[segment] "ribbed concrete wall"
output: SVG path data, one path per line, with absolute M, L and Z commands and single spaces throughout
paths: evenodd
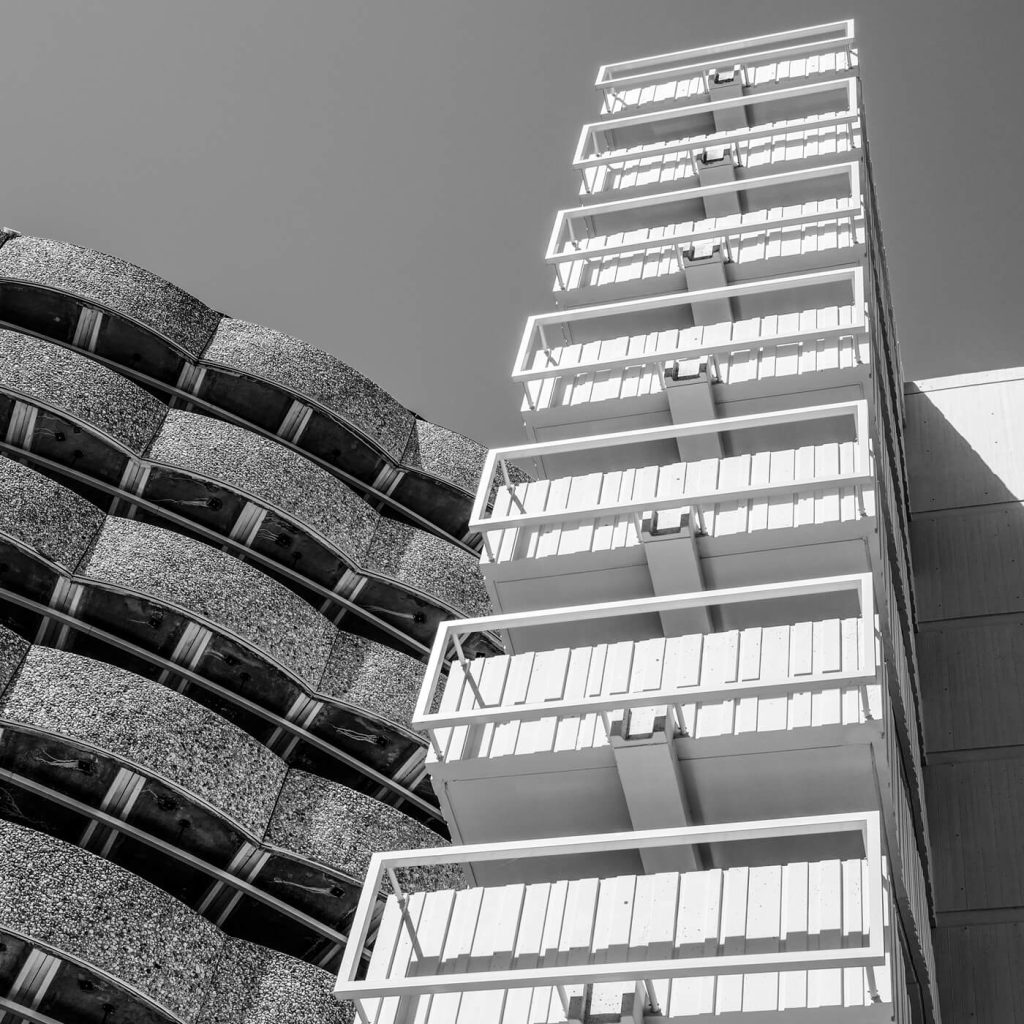
M 421 419 L 336 358 L 276 331 L 229 319 L 166 281 L 115 258 L 61 243 L 0 233 L 0 1022 L 17 1006 L 67 1022 L 332 1022 L 351 1019 L 329 992 L 369 856 L 378 849 L 439 844 L 445 830 L 422 772 L 424 745 L 408 724 L 427 646 L 439 620 L 489 610 L 466 524 L 483 453 L 477 444 Z M 416 886 L 459 885 L 460 878 L 444 870 L 415 880 Z M 477 637 L 470 646 L 493 648 L 493 637 Z
M 925 775 L 932 849 L 936 922 L 935 946 L 944 1024 L 1016 1021 L 1024 1017 L 1024 986 L 1018 969 L 1024 923 L 1024 831 L 1019 810 L 1024 802 L 1024 702 L 1019 671 L 1024 648 L 1024 402 L 1024 369 L 941 378 L 909 385 L 906 397 L 908 462 L 912 508 L 911 534 L 919 613 L 918 645 L 927 765 Z

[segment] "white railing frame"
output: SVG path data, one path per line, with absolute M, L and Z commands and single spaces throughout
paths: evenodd
M 533 526 L 553 521 L 562 522 L 687 506 L 699 505 L 837 486 L 856 486 L 875 482 L 870 449 L 870 422 L 867 400 L 859 400 L 660 426 L 620 432 L 563 439 L 489 450 L 484 461 L 480 483 L 468 527 L 482 533 L 489 556 L 493 558 L 486 531 Z M 850 473 L 721 489 L 717 488 L 694 492 L 684 489 L 681 493 L 619 502 L 593 504 L 578 508 L 494 515 L 490 502 L 496 475 L 500 470 L 506 488 L 509 480 L 507 462 L 565 454 L 704 435 L 845 417 L 853 418 L 856 436 L 854 467 Z
M 690 78 L 701 78 L 701 90 L 691 96 L 710 96 L 709 75 L 717 71 L 741 69 L 745 78 L 752 68 L 772 61 L 776 63 L 802 55 L 841 53 L 847 55 L 847 68 L 832 71 L 834 78 L 853 73 L 855 48 L 851 39 L 838 39 L 815 41 L 779 49 L 719 58 L 685 66 L 680 66 L 628 76 L 605 83 L 596 82 L 595 86 L 602 94 L 602 111 L 607 117 L 628 109 L 639 109 L 647 105 L 665 101 L 651 100 L 637 100 L 630 102 L 623 98 L 622 92 L 667 82 L 680 82 Z M 745 88 L 757 88 L 748 82 L 744 81 Z M 789 77 L 811 77 L 807 74 Z M 612 109 L 615 102 L 619 104 L 618 109 Z
M 707 975 L 715 976 L 830 968 L 877 967 L 885 964 L 885 929 L 882 843 L 879 811 L 660 829 L 629 833 L 613 833 L 373 854 L 333 993 L 338 1000 L 354 1000 L 360 1020 L 369 1023 L 361 1005 L 363 999 L 499 989 L 554 987 L 592 983 L 643 980 L 651 992 L 650 981 Z M 868 869 L 868 932 L 864 946 L 838 949 L 755 953 L 498 970 L 356 981 L 356 976 L 382 882 L 387 876 L 402 907 L 408 898 L 397 885 L 396 868 L 460 863 L 465 864 L 658 848 L 800 836 L 836 835 L 859 832 Z M 408 915 L 403 915 L 403 926 L 411 931 L 414 952 L 418 944 Z
M 875 643 L 877 630 L 873 574 L 861 573 L 789 582 L 763 584 L 514 613 L 463 620 L 448 620 L 439 624 L 412 719 L 412 727 L 427 734 L 436 758 L 444 762 L 444 753 L 437 740 L 436 730 L 510 721 L 536 721 L 544 718 L 582 716 L 642 707 L 683 707 L 717 700 L 776 695 L 790 691 L 813 692 L 848 685 L 865 685 L 877 682 L 879 665 Z M 472 681 L 472 662 L 459 658 L 479 708 L 452 712 L 430 711 L 437 697 L 450 644 L 458 651 L 458 638 L 481 629 L 510 630 L 673 611 L 844 593 L 857 593 L 863 625 L 858 653 L 859 671 L 852 673 L 811 673 L 746 683 L 738 682 L 696 686 L 670 691 L 646 691 L 573 701 L 566 700 L 508 706 L 486 706 Z
M 733 42 L 670 52 L 653 56 L 601 65 L 594 86 L 600 90 L 610 87 L 638 84 L 692 71 L 712 70 L 721 62 L 737 63 L 807 51 L 816 48 L 826 48 L 843 43 L 852 44 L 855 40 L 854 21 L 850 19 L 739 40 Z M 655 71 L 637 72 L 633 69 L 704 58 L 700 63 L 688 66 L 670 65 Z M 780 47 L 775 45 L 791 39 L 798 40 L 810 37 L 824 37 L 828 32 L 841 32 L 843 34 L 833 38 L 817 38 L 809 42 Z M 775 48 L 763 51 L 750 51 L 750 48 L 766 45 Z M 631 73 L 617 77 L 619 68 Z
M 847 93 L 846 108 L 832 117 L 812 122 L 815 129 L 859 118 L 856 76 L 845 76 L 830 80 L 697 104 L 692 104 L 584 124 L 574 153 L 572 167 L 580 171 L 618 161 L 661 155 L 668 153 L 722 147 L 730 143 L 773 134 L 780 130 L 772 123 L 705 135 L 698 139 L 687 137 L 673 139 L 638 150 L 618 149 L 590 152 L 597 135 L 633 126 L 695 116 L 704 112 L 734 108 L 756 103 L 775 102 L 817 93 L 835 91 L 845 88 Z
M 527 320 L 511 376 L 512 381 L 523 383 L 528 404 L 534 409 L 534 401 L 529 388 L 530 382 L 557 377 L 646 364 L 661 364 L 673 359 L 696 357 L 740 348 L 744 349 L 807 340 L 865 334 L 869 328 L 866 313 L 863 267 L 857 265 L 706 289 L 687 291 L 532 315 Z M 855 319 L 853 324 L 822 329 L 818 328 L 748 339 L 730 338 L 708 343 L 683 346 L 651 354 L 629 354 L 570 364 L 560 364 L 555 357 L 563 346 L 551 347 L 547 341 L 544 328 L 557 328 L 570 334 L 572 324 L 596 319 L 624 317 L 702 302 L 764 294 L 791 289 L 814 288 L 843 281 L 850 282 Z M 538 352 L 545 352 L 551 364 L 537 368 L 530 366 Z
M 854 215 L 864 216 L 861 189 L 860 161 L 850 160 L 828 165 L 757 177 L 739 179 L 714 185 L 687 188 L 664 193 L 558 210 L 544 259 L 550 264 L 585 261 L 637 250 L 672 247 L 682 242 L 775 228 L 792 223 L 832 219 L 837 216 Z M 562 248 L 577 242 L 574 223 L 603 215 L 663 205 L 668 206 L 693 199 L 745 192 L 782 185 L 838 176 L 846 174 L 850 199 L 861 203 L 859 208 L 746 223 L 742 222 L 707 229 L 683 231 L 661 237 L 611 243 L 596 247 Z

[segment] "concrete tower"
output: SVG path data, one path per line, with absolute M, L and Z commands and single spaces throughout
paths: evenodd
M 336 988 L 372 1024 L 434 1024 L 651 1021 L 938 1022 L 925 816 L 900 367 L 864 130 L 852 23 L 843 22 L 604 66 L 598 75 L 601 117 L 583 128 L 573 162 L 581 180 L 579 205 L 558 213 L 545 258 L 553 268 L 555 311 L 529 317 L 512 374 L 522 386 L 527 443 L 489 452 L 469 527 L 483 534 L 482 570 L 496 615 L 441 626 L 412 723 L 430 737 L 428 771 L 457 847 L 374 857 Z M 463 888 L 423 887 L 411 865 L 462 864 Z M 488 632 L 502 635 L 505 653 L 475 657 L 466 644 Z M 391 891 L 380 914 L 378 886 Z

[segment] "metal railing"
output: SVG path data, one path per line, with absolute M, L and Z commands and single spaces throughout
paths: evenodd
M 859 199 L 861 192 L 860 161 L 850 160 L 822 166 L 735 180 L 713 185 L 682 189 L 640 197 L 559 210 L 556 216 L 545 257 L 547 262 L 554 264 L 627 252 L 653 244 L 664 246 L 685 240 L 693 241 L 725 232 L 732 233 L 739 228 L 746 229 L 752 212 L 734 217 L 716 218 L 720 223 L 709 229 L 698 229 L 696 223 L 676 225 L 680 230 L 663 238 L 614 242 L 604 240 L 604 244 L 591 246 L 583 243 L 592 236 L 590 226 L 598 224 L 603 217 L 640 210 L 649 210 L 659 207 L 672 207 L 691 200 L 710 198 L 733 193 L 751 193 L 787 185 L 797 185 L 833 177 L 844 178 L 846 197 Z M 749 228 L 763 226 L 767 221 L 750 221 Z
M 751 95 L 715 100 L 587 123 L 583 127 L 574 153 L 572 167 L 581 171 L 606 164 L 628 155 L 652 155 L 720 147 L 751 138 L 754 132 L 771 133 L 777 130 L 772 122 L 764 121 L 754 126 L 722 132 L 682 134 L 664 140 L 640 144 L 638 148 L 618 146 L 612 139 L 614 132 L 650 125 L 659 125 L 662 134 L 667 123 L 695 118 L 701 114 L 753 105 L 778 104 L 833 92 L 845 92 L 844 102 L 837 111 L 830 111 L 837 125 L 859 118 L 857 78 L 852 76 L 785 88 L 762 91 Z M 826 122 L 814 121 L 815 127 L 822 127 Z
M 764 51 L 629 76 L 599 87 L 602 93 L 601 114 L 609 116 L 655 104 L 698 102 L 704 97 L 711 95 L 723 72 L 729 75 L 729 81 L 739 81 L 745 90 L 769 88 L 783 81 L 849 75 L 858 65 L 858 54 L 851 41 L 808 42 L 788 48 Z
M 649 512 L 686 505 L 699 505 L 837 486 L 857 486 L 876 482 L 870 452 L 870 426 L 867 401 L 863 400 L 715 419 L 606 434 L 579 437 L 490 450 L 485 459 L 480 485 L 471 516 L 470 527 L 481 532 L 488 558 L 495 558 L 489 531 L 633 513 Z M 684 489 L 660 495 L 646 493 L 626 501 L 598 502 L 580 506 L 529 511 L 518 497 L 509 469 L 509 462 L 543 459 L 555 455 L 562 455 L 722 433 L 764 429 L 786 424 L 849 418 L 854 423 L 854 469 L 846 473 L 744 485 L 739 487 Z M 496 514 L 498 498 L 490 505 L 496 477 L 500 472 L 499 497 L 503 494 L 520 510 L 511 514 Z
M 724 63 L 779 58 L 826 49 L 837 43 L 853 43 L 854 37 L 854 20 L 844 20 L 738 40 L 728 43 L 669 52 L 637 59 L 610 63 L 600 67 L 595 84 L 596 89 L 606 90 L 618 86 L 644 84 L 691 72 L 710 70 Z M 697 61 L 687 66 L 686 61 Z
M 444 622 L 439 626 L 412 719 L 413 728 L 426 732 L 435 756 L 443 761 L 446 753 L 437 731 L 483 724 L 582 715 L 600 715 L 605 728 L 610 731 L 609 712 L 642 707 L 666 707 L 681 726 L 683 706 L 717 700 L 783 695 L 793 691 L 814 692 L 846 685 L 867 685 L 877 680 L 874 583 L 870 572 L 791 582 L 766 584 L 574 606 Z M 675 611 L 852 593 L 858 600 L 863 627 L 860 632 L 857 672 L 813 672 L 745 682 L 710 683 L 669 691 L 642 691 L 510 705 L 489 705 L 476 684 L 473 666 L 481 660 L 469 661 L 462 651 L 460 638 L 478 629 L 510 630 Z M 471 706 L 452 711 L 432 710 L 440 703 L 442 676 L 449 649 L 454 649 L 461 675 L 459 682 L 450 677 L 446 685 L 465 685 L 471 696 Z
M 530 316 L 525 326 L 511 376 L 512 380 L 524 385 L 528 404 L 534 409 L 536 400 L 529 387 L 530 383 L 562 376 L 698 357 L 758 345 L 777 345 L 785 343 L 843 337 L 867 332 L 863 269 L 859 266 L 849 266 L 713 288 L 679 292 L 558 311 Z M 651 353 L 625 351 L 596 358 L 583 354 L 583 343 L 574 340 L 573 325 L 594 327 L 595 323 L 634 325 L 639 314 L 660 315 L 698 303 L 823 289 L 848 288 L 851 323 L 828 328 L 795 329 L 757 338 L 734 338 L 731 333 L 731 322 L 705 327 L 699 341 L 681 344 Z M 566 354 L 573 347 L 580 347 L 580 358 L 571 361 Z
M 886 963 L 885 867 L 883 863 L 880 817 L 876 811 L 651 830 L 624 834 L 614 833 L 373 854 L 334 992 L 336 998 L 353 1000 L 359 1020 L 367 1024 L 374 1018 L 362 1005 L 364 999 L 550 986 L 557 989 L 567 1013 L 570 1005 L 565 986 L 620 981 L 643 983 L 654 1012 L 660 1012 L 652 981 L 680 978 L 834 968 L 877 967 Z M 430 961 L 419 946 L 415 924 L 405 910 L 408 899 L 397 880 L 398 869 L 429 865 L 521 861 L 539 858 L 582 856 L 613 851 L 632 851 L 794 837 L 860 835 L 868 877 L 866 929 L 863 945 L 843 948 L 694 956 L 641 960 L 482 970 L 467 970 L 439 973 L 436 965 L 431 973 L 390 976 L 390 964 L 383 976 L 357 980 L 361 955 L 372 923 L 379 889 L 386 877 L 402 914 L 400 928 L 409 933 L 410 964 L 430 971 Z

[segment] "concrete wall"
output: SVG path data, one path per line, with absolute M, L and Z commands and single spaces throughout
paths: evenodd
M 906 388 L 907 443 L 912 509 L 911 534 L 919 616 L 918 652 L 920 663 L 927 766 L 925 776 L 932 845 L 936 924 L 935 947 L 944 1024 L 993 1024 L 1024 1019 L 1024 978 L 1019 969 L 1024 932 L 1024 815 L 1024 617 L 1024 368 L 916 382 Z

